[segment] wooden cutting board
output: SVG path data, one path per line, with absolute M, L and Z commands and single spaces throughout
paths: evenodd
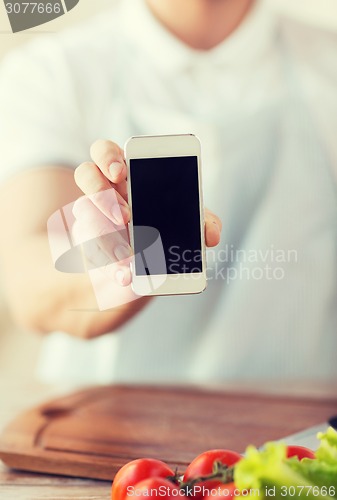
M 8 467 L 25 470 L 79 477 L 112 480 L 117 470 L 128 461 L 141 457 L 151 457 L 161 459 L 181 471 L 198 454 L 211 448 L 228 448 L 242 452 L 249 443 L 259 445 L 325 421 L 337 412 L 337 397 L 317 400 L 280 397 L 245 395 L 187 388 L 168 388 L 132 386 L 109 386 L 89 389 L 50 402 L 29 411 L 16 418 L 4 431 L 0 437 L 0 457 Z

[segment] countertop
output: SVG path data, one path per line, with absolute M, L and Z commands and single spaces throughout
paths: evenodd
M 0 498 L 4 500 L 38 500 L 42 499 L 47 500 L 63 500 L 67 499 L 86 500 L 106 500 L 110 499 L 111 484 L 107 482 L 89 480 L 85 480 L 12 471 L 6 468 L 0 461 Z M 8 383 L 0 382 L 0 429 L 21 411 L 52 398 L 60 394 L 70 392 L 65 389 L 57 389 L 37 384 L 29 384 L 28 386 L 21 382 L 12 382 Z
M 76 499 L 81 500 L 106 500 L 110 498 L 111 484 L 108 482 L 76 479 L 61 477 L 28 473 L 9 470 L 0 461 L 0 498 L 6 500 L 37 500 L 41 499 L 50 500 Z M 24 410 L 63 394 L 68 393 L 69 389 L 59 389 L 32 383 L 26 384 L 22 381 L 0 381 L 0 430 L 14 417 Z M 319 403 L 320 399 L 326 397 L 336 397 L 336 384 L 300 383 L 289 382 L 289 383 L 276 386 L 275 384 L 252 384 L 221 386 L 227 391 L 239 392 L 244 389 L 262 393 L 292 394 L 296 399 L 296 395 L 308 395 Z

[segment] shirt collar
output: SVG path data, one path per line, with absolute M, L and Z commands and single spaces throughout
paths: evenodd
M 219 65 L 227 67 L 242 66 L 250 66 L 268 51 L 273 38 L 276 39 L 276 23 L 275 16 L 265 0 L 257 0 L 250 13 L 237 29 L 227 38 L 213 49 L 202 51 L 191 48 L 171 34 L 156 18 L 147 6 L 145 0 L 123 0 L 121 6 L 122 28 L 131 42 L 142 49 L 148 57 L 152 59 L 156 66 L 166 73 L 178 73 L 183 70 L 205 61 L 210 65 Z

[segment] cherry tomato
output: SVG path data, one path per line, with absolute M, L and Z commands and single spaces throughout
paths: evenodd
M 124 500 L 128 497 L 126 488 L 134 486 L 141 481 L 153 477 L 162 478 L 166 478 L 170 476 L 174 476 L 174 472 L 164 462 L 154 459 L 138 459 L 124 465 L 118 472 L 115 477 L 112 485 L 111 498 L 113 500 Z
M 287 447 L 287 458 L 293 457 L 297 457 L 299 459 L 297 460 L 302 460 L 304 458 L 315 459 L 316 457 L 314 452 L 310 449 L 302 446 L 290 445 L 288 446 Z
M 158 477 L 153 477 L 144 480 L 138 483 L 134 487 L 130 487 L 127 491 L 127 500 L 133 500 L 134 497 L 137 500 L 159 500 L 163 498 L 167 500 L 178 500 L 184 497 L 184 492 L 181 490 L 170 481 L 164 478 Z
M 189 481 L 198 477 L 208 475 L 212 473 L 214 463 L 217 461 L 224 465 L 231 466 L 238 462 L 243 457 L 234 451 L 218 449 L 220 450 L 211 450 L 203 453 L 194 459 L 187 468 L 184 477 L 184 482 Z M 215 489 L 223 484 L 216 478 L 197 483 L 192 495 L 194 498 L 199 499 L 205 496 L 205 491 Z
M 203 453 L 194 459 L 187 468 L 184 477 L 184 482 L 200 476 L 204 476 L 212 473 L 214 463 L 217 461 L 225 465 L 230 466 L 238 462 L 243 457 L 238 453 L 233 451 L 227 450 L 217 449 L 219 450 L 213 450 L 207 451 Z

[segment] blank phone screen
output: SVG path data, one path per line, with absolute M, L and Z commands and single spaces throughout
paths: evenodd
M 187 156 L 185 157 L 173 157 L 130 159 L 130 175 L 132 202 L 133 233 L 135 256 L 135 275 L 148 275 L 163 274 L 162 266 L 157 263 L 156 258 L 146 258 L 147 250 L 154 242 L 146 234 L 160 234 L 162 255 L 165 256 L 166 274 L 179 274 L 203 272 L 200 214 L 200 200 L 197 156 Z M 145 228 L 154 228 L 153 232 L 147 233 Z

